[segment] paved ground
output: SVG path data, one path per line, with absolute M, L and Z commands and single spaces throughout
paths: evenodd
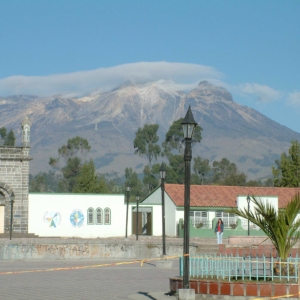
M 145 262 L 142 267 L 140 263 L 114 266 L 104 266 L 100 267 L 94 266 L 103 264 L 120 262 L 120 260 L 68 261 L 0 261 L 0 299 L 3 300 L 54 300 L 82 300 L 97 299 L 106 300 L 110 299 L 161 300 L 169 299 L 175 300 L 174 296 L 164 295 L 169 292 L 169 278 L 178 276 L 179 272 L 178 259 L 173 259 L 173 269 L 160 269 L 156 268 L 155 261 Z M 52 270 L 55 268 L 66 268 L 66 270 Z M 3 274 L 4 272 L 18 272 L 11 274 Z M 81 268 L 83 266 L 93 266 L 89 268 Z M 69 269 L 73 267 L 81 267 L 78 269 Z M 42 272 L 35 272 L 38 270 L 42 270 Z

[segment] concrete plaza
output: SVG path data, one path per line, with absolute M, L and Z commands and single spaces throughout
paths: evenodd
M 142 266 L 140 262 L 131 264 L 126 264 L 114 266 L 96 266 L 98 265 L 118 263 L 122 261 L 127 263 L 135 260 L 98 260 L 56 261 L 0 261 L 0 282 L 1 286 L 0 297 L 1 300 L 48 300 L 59 299 L 64 300 L 101 299 L 105 300 L 112 299 L 128 299 L 143 300 L 155 299 L 159 300 L 168 299 L 176 299 L 175 296 L 166 295 L 169 291 L 169 278 L 179 276 L 179 270 L 178 258 L 173 260 L 173 267 L 170 269 L 162 269 L 156 268 L 156 261 L 144 262 Z M 57 268 L 63 268 L 66 270 L 53 270 Z M 81 267 L 76 269 L 73 267 Z M 11 274 L 8 272 L 16 272 Z

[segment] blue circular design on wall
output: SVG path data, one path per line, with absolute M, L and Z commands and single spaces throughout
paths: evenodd
M 78 228 L 82 226 L 84 222 L 84 215 L 81 210 L 77 209 L 75 209 L 75 211 L 74 209 L 70 215 L 70 221 L 72 226 Z

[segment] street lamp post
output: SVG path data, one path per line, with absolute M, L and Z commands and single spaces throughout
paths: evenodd
M 251 200 L 249 195 L 249 193 L 247 197 L 248 209 L 248 215 L 250 211 L 250 200 Z M 248 236 L 250 236 L 250 222 L 248 218 Z
M 165 256 L 166 256 L 166 246 L 165 229 L 165 199 L 164 197 L 165 183 L 166 169 L 164 163 L 162 163 L 160 169 L 161 184 L 162 202 L 162 239 L 163 251 L 162 255 Z
M 138 240 L 138 230 L 139 214 L 139 196 L 136 196 L 136 206 L 137 210 L 136 215 L 136 240 Z
M 12 240 L 12 234 L 13 218 L 13 207 L 15 196 L 13 192 L 12 193 L 10 196 L 10 201 L 11 209 L 10 213 L 11 211 L 10 220 L 10 240 Z
M 185 178 L 184 201 L 184 234 L 183 257 L 183 289 L 189 289 L 189 238 L 190 222 L 189 218 L 190 210 L 190 175 L 191 171 L 190 164 L 192 157 L 192 151 L 191 144 L 194 131 L 197 125 L 194 119 L 190 106 L 189 107 L 185 117 L 181 123 L 183 128 L 183 132 L 185 141 L 185 150 L 184 154 L 185 168 Z
M 127 238 L 128 228 L 128 216 L 129 204 L 130 188 L 128 185 L 126 188 L 126 198 L 127 202 L 126 215 L 126 227 L 125 238 Z

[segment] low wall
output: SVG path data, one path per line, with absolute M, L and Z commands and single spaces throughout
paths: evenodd
M 245 237 L 241 236 L 236 236 L 234 237 L 232 236 L 228 238 L 228 243 L 226 244 L 219 245 L 219 253 L 224 255 L 243 256 L 259 257 L 266 256 L 271 257 L 269 256 L 277 257 L 277 251 L 269 239 L 266 239 L 266 237 L 254 236 Z M 300 246 L 299 241 L 291 250 L 290 256 L 294 257 L 300 254 Z
M 270 297 L 278 299 L 286 299 L 287 295 L 290 297 L 287 298 L 298 299 L 298 284 L 294 283 L 284 283 L 262 282 L 225 282 L 214 280 L 204 280 L 190 279 L 190 288 L 195 290 L 195 294 L 201 294 L 201 299 L 213 299 L 214 295 L 219 297 L 216 299 L 257 299 L 258 296 L 260 300 L 261 299 L 270 299 Z M 170 292 L 177 292 L 177 290 L 182 288 L 182 278 L 170 278 Z
M 0 260 L 35 260 L 39 259 L 44 260 L 69 260 L 92 259 L 101 259 L 106 258 L 115 259 L 143 259 L 158 258 L 162 253 L 162 247 L 161 243 L 156 243 L 137 241 L 109 241 L 111 240 L 104 241 L 75 239 L 59 240 L 61 239 L 53 240 L 48 239 L 44 241 L 40 238 L 35 240 L 5 241 L 0 241 Z M 180 256 L 183 252 L 183 247 L 182 243 L 175 244 L 166 244 L 166 251 L 169 256 Z M 190 255 L 196 254 L 197 245 L 190 245 Z
M 231 245 L 243 245 L 247 246 L 252 245 L 272 245 L 270 239 L 265 236 L 261 236 L 252 235 L 248 236 L 229 236 L 228 239 L 228 244 Z

